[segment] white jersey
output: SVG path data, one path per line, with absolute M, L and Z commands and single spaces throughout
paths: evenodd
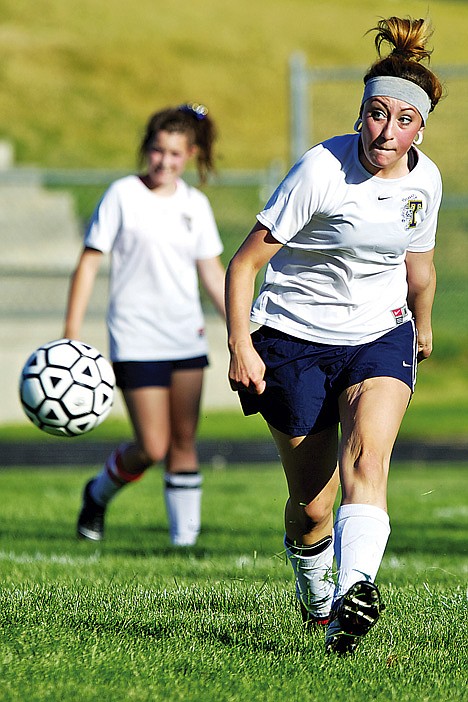
M 370 342 L 411 317 L 407 306 L 406 252 L 424 252 L 433 249 L 442 190 L 440 174 L 434 163 L 418 150 L 416 165 L 406 176 L 396 179 L 385 179 L 373 176 L 365 170 L 358 158 L 359 134 L 349 134 L 328 140 L 310 149 L 291 170 L 257 218 L 283 246 L 268 264 L 263 285 L 253 307 L 251 319 L 297 337 L 319 343 L 353 345 Z
M 222 251 L 222 245 L 210 205 L 205 195 L 179 179 L 175 195 L 168 197 L 157 196 L 149 190 L 135 174 L 115 181 L 104 195 L 94 214 L 85 238 L 85 246 L 111 254 L 109 305 L 107 318 L 110 338 L 110 356 L 113 361 L 178 360 L 206 354 L 207 349 L 196 267 L 197 260 L 218 256 Z

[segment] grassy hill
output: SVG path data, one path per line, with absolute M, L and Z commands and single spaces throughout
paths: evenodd
M 226 3 L 219 0 L 140 0 L 133 4 L 124 0 L 0 0 L 0 136 L 12 140 L 20 163 L 57 167 L 91 167 L 132 168 L 141 128 L 149 113 L 167 104 L 190 100 L 205 102 L 220 125 L 220 168 L 255 168 L 267 166 L 273 158 L 288 159 L 288 58 L 294 50 L 304 51 L 310 66 L 367 65 L 375 58 L 372 36 L 364 36 L 382 14 L 424 16 L 429 12 L 436 28 L 434 65 L 465 63 L 468 34 L 468 2 L 390 1 L 379 5 L 368 0 L 358 2 L 301 0 L 261 0 Z M 334 101 L 329 114 L 324 116 L 327 129 L 334 125 L 341 106 Z M 341 131 L 351 129 L 357 107 L 353 101 Z M 444 128 L 440 123 L 433 128 L 435 134 Z

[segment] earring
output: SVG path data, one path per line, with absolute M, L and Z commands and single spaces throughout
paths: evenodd
M 414 140 L 413 139 L 413 144 L 418 146 L 419 145 L 423 142 L 423 136 L 424 138 L 423 132 L 418 132 Z
M 362 120 L 359 116 L 358 118 L 355 122 L 353 127 L 355 132 L 360 132 L 362 124 Z

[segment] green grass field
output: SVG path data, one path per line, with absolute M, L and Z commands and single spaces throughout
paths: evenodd
M 440 465 L 429 467 L 395 464 L 391 478 L 389 500 L 393 531 L 378 579 L 387 608 L 376 628 L 371 631 L 351 660 L 324 656 L 322 634 L 307 634 L 302 629 L 294 598 L 292 574 L 282 552 L 282 513 L 286 486 L 279 466 L 265 466 L 255 469 L 205 470 L 204 527 L 196 548 L 177 550 L 171 547 L 167 535 L 159 471 L 154 471 L 118 498 L 109 509 L 106 539 L 100 546 L 75 540 L 74 532 L 81 488 L 94 467 L 64 470 L 16 468 L 0 470 L 0 490 L 2 495 L 0 565 L 2 576 L 0 673 L 2 702 L 127 700 L 181 702 L 279 702 L 284 700 L 337 701 L 459 702 L 466 699 L 467 621 L 467 513 L 466 466 Z
M 304 633 L 295 604 L 292 572 L 282 553 L 282 515 L 286 489 L 280 466 L 205 468 L 204 528 L 196 548 L 175 550 L 168 541 L 161 487 L 161 473 L 156 469 L 118 498 L 109 511 L 106 539 L 100 546 L 76 541 L 74 533 L 82 486 L 96 466 L 63 469 L 18 467 L 0 469 L 0 623 L 0 701 L 5 702 L 128 702 L 363 702 L 461 702 L 466 699 L 468 528 L 466 465 L 393 465 L 389 493 L 392 534 L 378 578 L 388 610 L 351 660 L 330 658 L 323 654 L 323 636 Z M 466 65 L 467 2 L 452 1 L 392 0 L 381 7 L 370 1 L 317 3 L 289 0 L 225 3 L 209 0 L 202 4 L 140 1 L 137 9 L 122 0 L 82 0 L 79 6 L 69 0 L 0 0 L 0 53 L 3 90 L 0 95 L 0 135 L 14 144 L 18 164 L 47 168 L 134 168 L 136 147 L 146 115 L 164 105 L 192 99 L 207 102 L 220 127 L 218 168 L 267 168 L 275 158 L 288 163 L 288 59 L 294 50 L 304 51 L 310 67 L 365 66 L 374 58 L 372 38 L 363 34 L 384 14 L 431 16 L 436 27 L 434 65 Z M 404 421 L 401 437 L 435 439 L 466 439 L 468 395 L 466 248 L 467 215 L 464 206 L 442 209 L 437 257 L 440 285 L 434 313 L 436 341 L 434 356 L 421 369 L 417 392 Z M 449 82 L 447 98 L 430 118 L 423 150 L 440 165 L 448 195 L 463 195 L 468 189 L 464 116 L 467 77 Z M 257 188 L 208 186 L 208 191 L 225 245 L 225 264 L 246 234 L 264 200 Z M 362 87 L 358 83 L 317 85 L 310 106 L 314 141 L 352 128 Z M 200 438 L 268 438 L 261 418 L 244 419 L 239 412 L 203 412 Z M 27 425 L 0 427 L 0 441 L 56 440 Z M 73 187 L 80 219 L 87 219 L 103 188 Z M 111 419 L 82 441 L 128 436 L 128 423 Z

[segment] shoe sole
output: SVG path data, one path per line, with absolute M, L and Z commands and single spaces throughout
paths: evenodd
M 365 581 L 361 581 L 352 586 L 344 596 L 338 611 L 338 620 L 344 633 L 356 636 L 362 636 L 366 634 L 372 626 L 374 626 L 378 620 L 383 607 L 378 589 L 373 583 Z
M 372 582 L 360 581 L 352 586 L 343 597 L 335 618 L 339 624 L 340 628 L 336 633 L 331 635 L 326 643 L 326 651 L 338 653 L 342 655 L 352 653 L 358 645 L 359 641 L 376 623 L 385 607 L 381 601 L 379 590 Z
M 77 534 L 78 538 L 83 539 L 94 541 L 99 541 L 103 540 L 103 535 L 96 532 L 90 531 L 84 528 L 81 528 L 77 529 Z

